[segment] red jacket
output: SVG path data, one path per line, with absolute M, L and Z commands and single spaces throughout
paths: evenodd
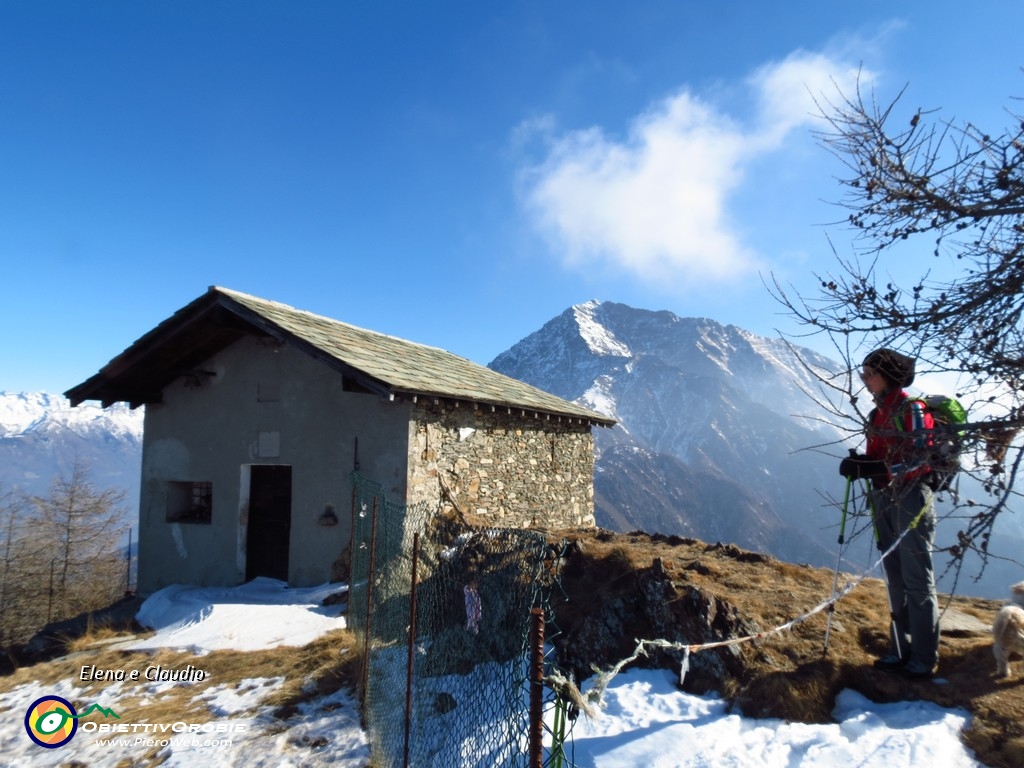
M 927 463 L 927 448 L 931 443 L 930 430 L 934 429 L 934 419 L 920 400 L 912 399 L 902 390 L 896 389 L 885 394 L 870 416 L 867 432 L 866 456 L 870 459 L 884 461 L 889 475 L 875 480 L 876 487 L 886 487 L 894 479 L 907 480 L 918 479 L 931 471 Z

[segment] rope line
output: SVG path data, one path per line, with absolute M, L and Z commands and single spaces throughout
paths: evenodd
M 648 654 L 648 648 L 682 651 L 684 655 L 680 673 L 681 686 L 689 666 L 689 654 L 761 640 L 784 633 L 815 615 L 832 607 L 860 585 L 899 545 L 903 539 L 916 525 L 924 511 L 923 509 L 884 553 L 855 580 L 846 584 L 841 590 L 804 613 L 774 628 L 741 637 L 702 643 L 692 643 L 674 642 L 662 639 L 638 640 L 635 651 L 631 656 L 621 660 L 604 672 L 595 666 L 594 670 L 597 674 L 594 684 L 586 694 L 579 692 L 573 682 L 557 672 L 547 677 L 552 687 L 570 697 L 588 717 L 593 715 L 594 707 L 604 707 L 603 695 L 612 679 L 627 665 Z

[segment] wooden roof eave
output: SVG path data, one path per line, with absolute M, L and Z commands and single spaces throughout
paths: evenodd
M 141 337 L 89 379 L 64 393 L 74 407 L 87 400 L 99 400 L 105 408 L 116 402 L 127 402 L 133 408 L 162 401 L 160 384 L 172 381 L 194 365 L 200 357 L 205 358 L 214 350 L 225 347 L 232 342 L 233 331 L 240 335 L 254 330 L 242 324 L 214 303 L 198 307 L 199 302 L 193 302 L 189 312 L 182 311 Z M 178 351 L 174 349 L 175 343 L 194 333 L 210 338 L 210 334 L 200 333 L 204 323 L 224 330 L 216 344 L 198 348 L 203 352 L 197 355 L 195 344 L 183 343 Z M 144 377 L 132 375 L 138 370 L 156 370 L 157 374 Z M 153 366 L 151 361 L 162 357 L 160 366 Z

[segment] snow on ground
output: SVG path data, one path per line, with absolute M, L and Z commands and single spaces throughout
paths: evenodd
M 578 768 L 634 767 L 673 768 L 682 766 L 763 768 L 768 767 L 819 766 L 827 768 L 914 765 L 955 768 L 979 765 L 959 741 L 958 733 L 968 720 L 967 712 L 943 709 L 930 703 L 875 704 L 854 691 L 842 691 L 833 714 L 837 723 L 810 725 L 771 719 L 751 720 L 729 712 L 727 703 L 717 698 L 692 696 L 678 692 L 673 674 L 663 670 L 635 670 L 616 677 L 604 696 L 605 709 L 589 722 L 581 716 L 574 730 L 574 745 L 567 746 L 566 754 Z
M 320 605 L 326 597 L 341 590 L 339 584 L 327 584 L 310 588 L 290 588 L 279 580 L 260 577 L 235 588 L 198 588 L 175 585 L 160 590 L 145 601 L 136 617 L 140 624 L 158 630 L 156 635 L 125 646 L 129 650 L 145 650 L 164 647 L 179 649 L 191 649 L 198 653 L 223 649 L 247 651 L 282 646 L 300 646 L 308 644 L 325 632 L 346 626 L 342 613 L 346 605 L 339 603 L 326 608 Z
M 969 719 L 967 713 L 922 702 L 876 704 L 851 691 L 842 692 L 834 712 L 835 724 L 815 725 L 748 719 L 730 712 L 725 702 L 712 696 L 698 697 L 677 691 L 673 673 L 661 670 L 631 670 L 614 677 L 604 695 L 603 706 L 591 721 L 580 715 L 565 753 L 576 768 L 632 768 L 639 765 L 670 768 L 686 766 L 748 768 L 812 766 L 858 766 L 925 765 L 954 768 L 980 765 L 960 742 L 958 735 Z M 27 684 L 0 695 L 0 763 L 11 768 L 64 765 L 73 761 L 99 768 L 144 755 L 158 742 L 167 768 L 321 766 L 361 768 L 369 764 L 369 748 L 354 699 L 344 691 L 305 704 L 283 731 L 260 704 L 283 680 L 274 677 L 205 689 L 199 696 L 215 718 L 199 731 L 184 723 L 128 724 L 135 732 L 99 734 L 100 715 L 81 715 L 79 731 L 63 746 L 47 749 L 34 743 L 26 731 L 27 713 L 37 699 L 52 696 L 81 701 L 81 692 L 70 679 L 55 685 Z M 339 585 L 296 590 L 271 579 L 259 579 L 234 589 L 203 589 L 173 585 L 155 594 L 144 603 L 137 618 L 158 632 L 152 637 L 129 644 L 134 648 L 181 647 L 199 654 L 218 649 L 250 650 L 254 648 L 304 644 L 325 631 L 345 626 L 339 606 L 321 607 L 320 600 Z M 110 707 L 125 690 L 157 696 L 174 681 L 120 681 L 104 690 Z M 119 739 L 117 743 L 99 740 L 100 735 Z

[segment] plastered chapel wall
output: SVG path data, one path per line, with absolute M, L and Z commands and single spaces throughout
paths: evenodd
M 403 498 L 406 492 L 409 404 L 386 402 L 377 396 L 343 391 L 343 375 L 294 348 L 248 336 L 204 362 L 195 376 L 180 379 L 163 390 L 163 403 L 146 406 L 140 506 L 139 591 L 145 595 L 171 583 L 224 586 L 240 584 L 245 578 L 246 467 L 256 464 L 279 464 L 292 466 L 292 510 L 289 555 L 289 584 L 307 586 L 329 581 L 332 564 L 349 545 L 351 493 L 350 474 L 358 457 L 361 472 L 383 484 L 393 498 Z M 213 482 L 213 512 L 210 524 L 167 522 L 167 486 L 172 482 Z M 320 520 L 328 504 L 336 511 L 337 525 L 325 526 Z

